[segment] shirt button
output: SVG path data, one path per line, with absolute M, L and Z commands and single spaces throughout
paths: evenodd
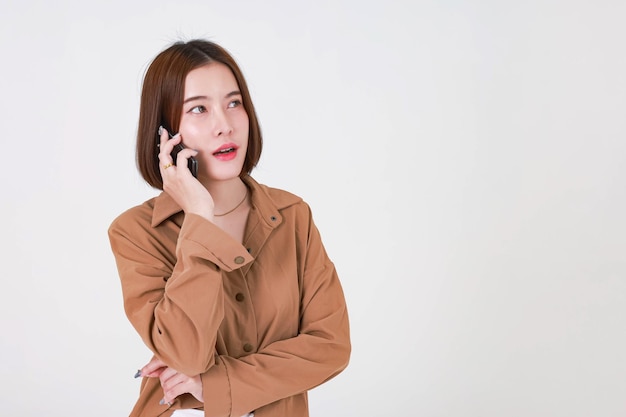
M 247 343 L 243 346 L 244 351 L 249 353 L 250 352 L 253 350 L 253 346 L 251 344 Z
M 238 264 L 243 264 L 245 260 L 242 256 L 237 256 L 234 260 L 235 263 Z
M 237 293 L 235 297 L 237 301 L 242 302 L 244 299 L 245 298 L 243 294 L 241 293 Z
M 271 216 L 270 218 L 272 222 L 276 221 L 277 219 L 277 217 L 275 216 Z

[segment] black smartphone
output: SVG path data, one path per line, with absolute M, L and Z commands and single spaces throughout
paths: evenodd
M 192 174 L 193 176 L 197 178 L 198 163 L 196 159 L 193 157 L 189 157 L 188 160 L 188 168 Z M 179 144 L 175 145 L 171 154 L 174 164 L 176 164 L 177 158 L 178 153 L 185 148 L 180 142 Z
M 198 164 L 197 160 L 193 156 L 188 159 L 188 168 L 193 176 L 197 178 Z M 177 156 L 179 152 L 186 148 L 180 143 L 173 147 L 171 156 L 175 165 L 177 161 Z M 158 128 L 157 137 L 160 138 L 162 126 Z M 167 131 L 170 139 L 174 136 Z

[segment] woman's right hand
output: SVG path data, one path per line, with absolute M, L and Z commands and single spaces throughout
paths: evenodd
M 171 154 L 174 147 L 183 140 L 179 133 L 170 139 L 168 131 L 164 128 L 161 130 L 159 152 L 158 158 L 160 163 L 160 171 L 163 181 L 163 190 L 167 192 L 181 207 L 185 213 L 194 213 L 212 221 L 213 217 L 214 202 L 209 192 L 191 173 L 187 167 L 188 158 L 196 156 L 198 152 L 192 149 L 186 148 L 180 151 L 177 156 L 177 160 L 173 161 Z

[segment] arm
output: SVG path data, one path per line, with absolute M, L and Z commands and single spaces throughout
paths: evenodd
M 215 343 L 218 329 L 223 317 L 223 294 L 221 270 L 233 270 L 250 262 L 252 258 L 242 246 L 219 228 L 202 217 L 192 214 L 186 216 L 177 239 L 175 230 L 171 227 L 165 230 L 151 227 L 148 222 L 127 214 L 117 219 L 110 227 L 109 236 L 121 280 L 126 315 L 145 343 L 157 357 L 174 369 L 191 376 L 206 372 L 215 362 Z
M 238 358 L 222 355 L 213 367 L 202 376 L 205 412 L 206 417 L 226 415 L 242 415 L 265 405 L 306 391 L 332 378 L 347 366 L 351 348 L 350 344 L 348 316 L 343 291 L 334 266 L 327 256 L 318 231 L 312 221 L 307 206 L 306 211 L 307 220 L 303 232 L 305 236 L 299 238 L 303 248 L 298 254 L 300 299 L 300 310 L 293 313 L 299 315 L 299 332 L 295 337 L 271 343 L 252 354 Z

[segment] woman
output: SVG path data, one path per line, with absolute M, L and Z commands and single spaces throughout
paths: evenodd
M 337 375 L 347 366 L 351 350 L 346 302 L 335 269 L 327 255 L 307 204 L 291 193 L 261 185 L 249 175 L 260 158 L 262 143 L 260 128 L 244 77 L 231 55 L 215 43 L 199 40 L 173 44 L 156 57 L 145 74 L 141 99 L 137 143 L 137 163 L 145 182 L 162 191 L 159 195 L 121 214 L 110 226 L 109 237 L 121 279 L 126 315 L 154 356 L 136 375 L 143 377 L 140 396 L 130 416 L 290 416 L 308 416 L 307 391 Z M 196 177 L 189 169 L 189 159 L 197 160 Z M 185 146 L 173 159 L 172 152 L 179 143 Z

